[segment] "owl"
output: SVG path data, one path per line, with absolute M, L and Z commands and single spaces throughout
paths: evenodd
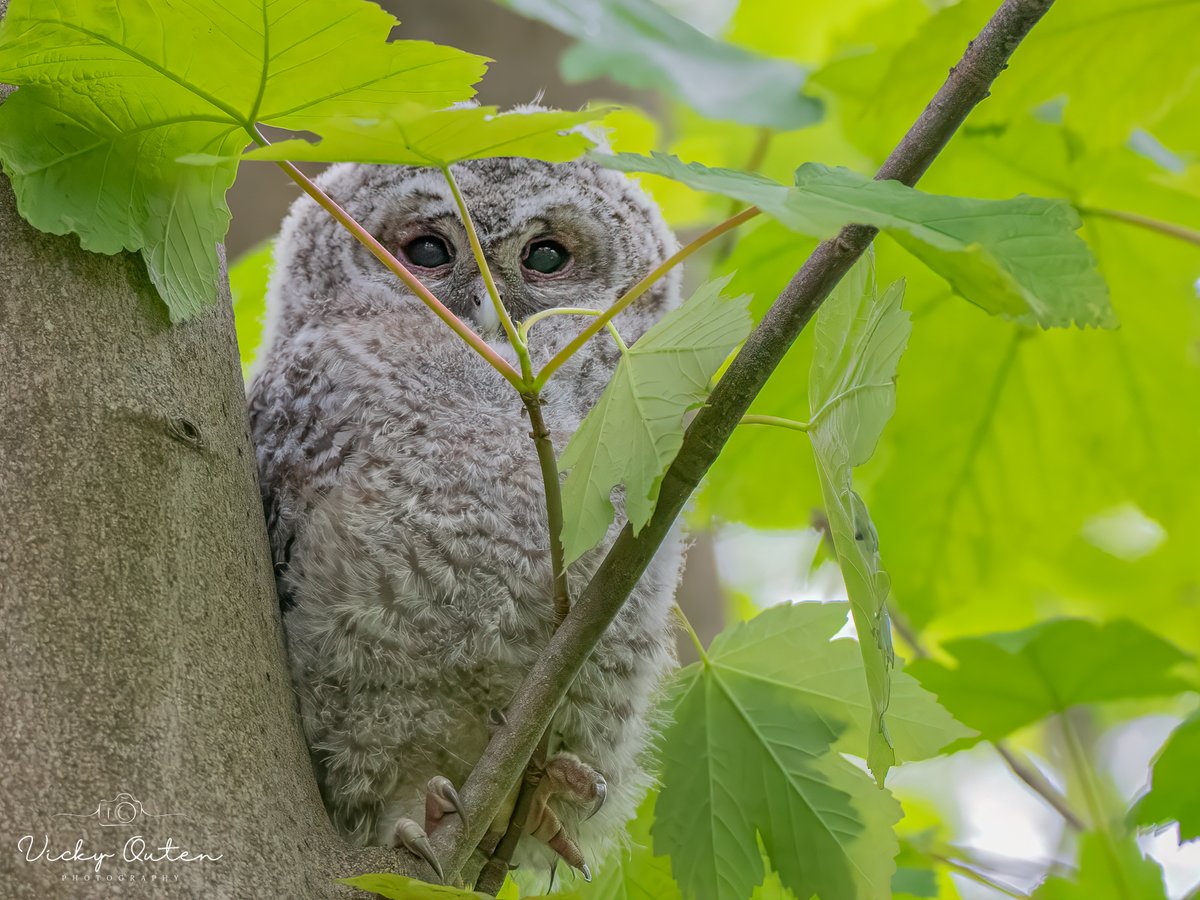
M 554 602 L 543 484 L 527 417 L 517 392 L 313 201 L 303 197 L 290 210 L 276 247 L 264 346 L 249 388 L 251 419 L 295 692 L 323 799 L 336 827 L 353 843 L 403 846 L 425 857 L 441 874 L 426 837 L 449 815 L 462 815 L 457 792 L 488 743 L 491 731 L 554 630 Z M 644 761 L 653 733 L 653 694 L 674 661 L 670 610 L 682 567 L 682 541 L 668 540 L 590 656 L 553 719 L 544 777 L 515 862 L 545 872 L 561 857 L 586 877 L 620 836 L 651 781 Z M 507 310 L 516 323 L 555 306 L 603 309 L 671 254 L 678 244 L 650 199 L 627 177 L 586 162 L 565 164 L 496 157 L 453 167 Z M 318 183 L 453 311 L 515 365 L 447 184 L 436 169 L 345 164 L 328 169 Z M 544 392 L 544 419 L 560 452 L 595 402 L 619 362 L 621 348 L 603 332 L 559 370 Z M 679 301 L 677 270 L 614 320 L 623 339 L 630 344 Z M 529 336 L 535 371 L 587 323 L 575 315 L 539 319 Z M 623 522 L 619 513 L 604 542 L 569 568 L 571 594 L 578 596 Z M 476 870 L 508 824 L 502 813 L 472 860 Z

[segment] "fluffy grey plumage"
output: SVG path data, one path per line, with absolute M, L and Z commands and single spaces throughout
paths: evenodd
M 439 773 L 460 787 L 488 741 L 488 710 L 505 708 L 550 634 L 553 611 L 543 491 L 526 415 L 515 392 L 310 199 L 297 201 L 283 227 L 269 293 L 267 342 L 250 390 L 252 420 L 294 681 L 304 726 L 328 809 L 341 832 L 357 843 L 389 843 L 399 817 L 421 820 L 426 782 Z M 653 204 L 625 177 L 584 162 L 559 166 L 515 158 L 464 163 L 454 168 L 509 311 L 518 320 L 555 305 L 603 308 L 674 250 L 676 243 Z M 553 723 L 551 752 L 572 752 L 607 778 L 608 800 L 586 823 L 582 806 L 558 798 L 551 805 L 595 865 L 633 812 L 649 781 L 642 765 L 652 693 L 674 659 L 669 611 L 681 564 L 682 547 L 677 539 L 665 546 L 583 669 Z M 454 255 L 449 265 L 417 274 L 455 313 L 490 331 L 495 317 L 441 173 L 411 168 L 340 165 L 320 177 L 321 186 L 396 254 L 425 233 L 441 237 Z M 558 373 L 546 392 L 545 417 L 559 451 L 598 397 L 620 357 L 613 340 L 603 334 Z M 616 321 L 630 343 L 678 300 L 678 274 L 664 280 Z M 582 327 L 581 318 L 553 316 L 533 328 L 533 356 L 538 366 Z M 521 265 L 529 242 L 549 237 L 570 250 L 571 264 L 547 277 Z M 604 544 L 571 568 L 570 585 L 578 593 L 616 533 L 615 525 Z M 540 866 L 551 858 L 546 848 L 525 838 L 517 860 Z M 511 346 L 491 331 L 491 345 L 515 363 Z

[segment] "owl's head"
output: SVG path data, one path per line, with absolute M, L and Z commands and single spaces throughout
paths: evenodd
M 557 164 L 519 158 L 494 158 L 457 164 L 453 169 L 509 315 L 518 322 L 543 309 L 566 306 L 603 309 L 671 254 L 678 245 L 656 206 L 629 177 L 585 161 Z M 344 164 L 332 167 L 317 179 L 320 186 L 412 271 L 451 310 L 493 341 L 501 340 L 496 316 L 448 185 L 440 171 L 408 167 Z M 282 228 L 269 300 L 269 329 L 278 338 L 319 320 L 386 314 L 390 297 L 400 312 L 415 303 L 405 286 L 348 233 L 306 196 L 297 201 Z M 637 338 L 655 319 L 678 302 L 680 274 L 674 271 L 617 320 L 629 341 Z

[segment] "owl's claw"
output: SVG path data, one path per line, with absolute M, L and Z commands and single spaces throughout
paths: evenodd
M 402 818 L 397 821 L 394 833 L 393 846 L 397 848 L 403 848 L 418 856 L 430 865 L 438 876 L 439 881 L 444 882 L 444 874 L 439 861 L 433 851 L 428 839 L 426 831 L 412 819 Z
M 607 795 L 607 784 L 603 777 L 595 772 L 597 780 L 594 784 L 594 788 L 596 796 L 592 807 L 582 821 L 586 821 L 596 815 L 603 806 Z
M 573 755 L 561 752 L 546 763 L 544 775 L 535 791 L 527 831 L 545 843 L 569 864 L 580 872 L 586 882 L 591 882 L 591 872 L 576 841 L 566 830 L 558 816 L 548 803 L 552 796 L 562 796 L 576 803 L 591 803 L 591 808 L 584 821 L 597 813 L 603 804 L 607 794 L 607 783 L 602 775 Z
M 425 833 L 430 834 L 439 826 L 446 815 L 456 812 L 459 816 L 464 830 L 467 830 L 467 816 L 458 793 L 449 779 L 442 776 L 433 776 L 427 784 L 425 818 Z

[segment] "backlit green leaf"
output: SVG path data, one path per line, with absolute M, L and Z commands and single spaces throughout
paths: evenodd
M 0 80 L 21 87 L 0 109 L 0 161 L 12 181 L 22 215 L 42 231 L 79 234 L 84 248 L 101 252 L 142 251 L 151 277 L 175 320 L 192 315 L 215 301 L 218 272 L 216 250 L 230 219 L 224 196 L 236 173 L 236 155 L 258 122 L 294 129 L 314 129 L 332 118 L 377 114 L 381 105 L 412 103 L 441 105 L 470 97 L 485 61 L 453 49 L 416 41 L 386 41 L 397 20 L 373 4 L 357 0 L 314 3 L 290 0 L 263 5 L 237 0 L 197 0 L 185 4 L 63 0 L 12 0 L 0 29 Z M 192 168 L 176 161 L 186 154 L 204 154 L 224 160 L 215 165 Z
M 1181 36 L 1200 31 L 1200 5 L 1193 2 L 1162 2 L 1158 0 L 1091 0 L 1080 4 L 1055 4 L 1019 48 L 1010 67 L 995 83 L 990 97 L 969 120 L 974 123 L 1011 120 L 1048 101 L 1065 98 L 1063 113 L 1066 124 L 1096 144 L 1118 144 L 1128 139 L 1136 127 L 1151 127 L 1194 86 L 1194 76 L 1200 69 L 1200 58 Z M 961 47 L 973 39 L 997 8 L 993 0 L 969 0 L 941 9 L 905 43 L 882 51 L 886 65 L 865 64 L 876 78 L 864 88 L 865 104 L 853 121 L 854 128 L 868 132 L 875 146 L 894 143 L 945 79 L 948 67 L 956 62 Z M 813 78 L 828 84 L 823 71 Z
M 911 330 L 908 315 L 901 307 L 903 283 L 894 283 L 881 298 L 876 294 L 872 264 L 864 259 L 841 282 L 817 314 L 809 392 L 810 417 L 808 431 L 813 447 L 832 539 L 845 583 L 861 648 L 871 703 L 871 714 L 868 732 L 868 764 L 880 783 L 895 760 L 886 714 L 891 696 L 891 669 L 894 659 L 887 608 L 890 581 L 880 558 L 878 537 L 865 503 L 852 487 L 852 469 L 868 461 L 895 406 L 895 371 Z
M 1181 724 L 1170 736 L 1154 762 L 1151 789 L 1138 803 L 1134 810 L 1134 819 L 1139 825 L 1158 826 L 1173 821 L 1179 822 L 1180 841 L 1190 841 L 1200 837 L 1200 780 L 1197 770 L 1200 765 L 1200 712 Z
M 952 285 L 956 292 L 990 312 L 1042 327 L 1075 325 L 1115 325 L 1106 286 L 1085 243 L 1073 232 L 1081 225 L 1077 215 L 1065 202 L 1021 196 L 1003 202 L 927 194 L 891 181 L 875 181 L 847 170 L 807 163 L 797 170 L 792 189 L 760 175 L 724 169 L 713 169 L 660 154 L 648 158 L 630 154 L 595 155 L 605 165 L 627 172 L 648 172 L 673 178 L 697 189 L 719 193 L 756 206 L 798 232 L 822 238 L 832 238 L 842 226 L 856 222 L 884 229 Z
M 724 668 L 768 683 L 788 685 L 792 698 L 841 728 L 835 749 L 863 757 L 872 728 L 873 714 L 858 642 L 849 638 L 833 639 L 846 623 L 849 604 L 832 602 L 783 605 L 769 608 L 738 627 L 736 640 L 714 642 L 709 656 Z M 906 762 L 932 758 L 951 742 L 969 736 L 972 732 L 953 719 L 938 703 L 936 698 L 904 671 L 893 672 L 892 694 L 887 719 L 897 758 Z
M 1101 624 L 1079 619 L 1057 619 L 1019 631 L 946 641 L 942 649 L 956 661 L 953 667 L 928 659 L 915 660 L 907 670 L 963 723 L 978 730 L 983 739 L 997 740 L 1024 726 L 1077 705 L 1142 697 L 1165 696 L 1191 688 L 1174 670 L 1190 657 L 1174 645 L 1127 620 Z
M 392 900 L 490 900 L 489 895 L 461 889 L 446 885 L 436 885 L 392 873 L 371 873 L 348 878 L 336 879 L 339 883 Z
M 729 300 L 720 294 L 728 278 L 703 285 L 686 303 L 663 318 L 623 354 L 609 385 L 561 454 L 560 469 L 569 471 L 562 488 L 565 521 L 562 540 L 568 564 L 602 540 L 615 514 L 609 495 L 618 484 L 625 485 L 625 512 L 636 533 L 649 520 L 657 501 L 661 480 L 682 443 L 685 413 L 706 399 L 710 381 L 730 352 L 743 340 L 750 328 L 745 296 Z
M 432 111 L 419 106 L 398 107 L 377 118 L 335 119 L 312 127 L 322 138 L 315 144 L 300 140 L 289 140 L 247 152 L 246 159 L 338 162 L 337 161 L 441 167 L 463 160 L 502 156 L 519 156 L 558 162 L 574 159 L 595 145 L 584 134 L 571 130 L 604 116 L 608 108 L 594 108 L 580 112 L 542 110 L 499 112 L 496 107 L 456 108 Z
M 627 825 L 628 846 L 621 847 L 595 868 L 595 876 L 590 884 L 577 883 L 571 893 L 580 900 L 683 900 L 672 876 L 670 860 L 663 856 L 655 856 L 652 849 L 650 831 L 654 816 L 656 794 L 652 792 L 641 805 L 636 818 Z
M 803 626 L 813 621 L 813 603 L 773 608 L 754 621 L 726 630 L 713 642 L 707 659 L 678 674 L 668 703 L 673 723 L 664 734 L 662 785 L 652 831 L 656 852 L 670 853 L 674 874 L 684 894 L 704 900 L 745 900 L 766 874 L 758 840 L 785 887 L 799 897 L 817 896 L 850 900 L 889 897 L 897 843 L 891 829 L 900 814 L 897 803 L 836 751 L 841 734 L 862 710 L 841 709 L 804 678 L 807 649 L 818 655 L 807 675 L 821 683 L 825 676 L 820 659 L 829 629 L 805 632 Z
M 1157 862 L 1144 856 L 1133 838 L 1118 839 L 1106 833 L 1089 832 L 1081 837 L 1078 871 L 1070 878 L 1058 876 L 1049 878 L 1033 893 L 1033 900 L 1166 900 L 1167 896 L 1160 867 Z
M 582 81 L 603 76 L 636 87 L 662 89 L 708 117 L 784 129 L 799 128 L 821 119 L 821 102 L 802 93 L 808 70 L 788 61 L 760 56 L 734 45 L 715 40 L 668 13 L 650 0 L 497 0 L 521 14 L 553 26 L 580 41 L 562 58 L 562 73 L 568 81 Z

